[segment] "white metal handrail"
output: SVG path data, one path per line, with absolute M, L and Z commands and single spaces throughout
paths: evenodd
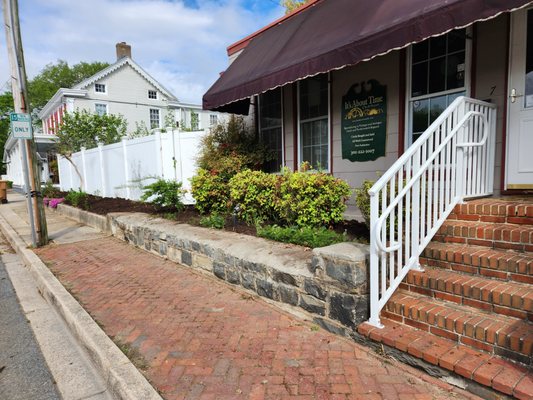
M 371 204 L 370 305 L 370 323 L 381 328 L 379 313 L 410 269 L 420 269 L 418 260 L 421 253 L 456 205 L 465 198 L 489 195 L 493 190 L 496 107 L 492 104 L 460 96 L 449 106 L 372 187 L 369 191 Z

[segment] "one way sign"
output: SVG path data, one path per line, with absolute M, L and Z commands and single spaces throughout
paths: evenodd
M 31 119 L 30 114 L 20 113 L 10 113 L 11 130 L 14 138 L 19 139 L 32 139 L 32 130 Z

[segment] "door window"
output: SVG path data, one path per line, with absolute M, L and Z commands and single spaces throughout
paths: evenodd
M 533 9 L 528 11 L 527 18 L 527 24 L 526 29 L 527 33 L 526 44 L 526 59 L 525 82 L 525 108 L 533 107 Z

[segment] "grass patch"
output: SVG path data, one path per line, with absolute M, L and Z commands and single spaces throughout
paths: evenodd
M 345 235 L 336 232 L 322 227 L 321 228 L 301 227 L 281 227 L 273 224 L 272 226 L 258 227 L 257 232 L 258 236 L 276 241 L 295 244 L 313 248 L 326 246 L 346 241 Z
M 147 370 L 149 366 L 147 362 L 140 352 L 135 348 L 128 344 L 115 339 L 115 343 L 118 347 L 138 369 L 143 370 Z

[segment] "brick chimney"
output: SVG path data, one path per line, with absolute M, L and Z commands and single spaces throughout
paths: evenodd
M 126 43 L 127 42 L 121 42 L 116 44 L 116 49 L 117 61 L 121 59 L 122 58 L 127 57 L 131 58 L 131 46 Z

